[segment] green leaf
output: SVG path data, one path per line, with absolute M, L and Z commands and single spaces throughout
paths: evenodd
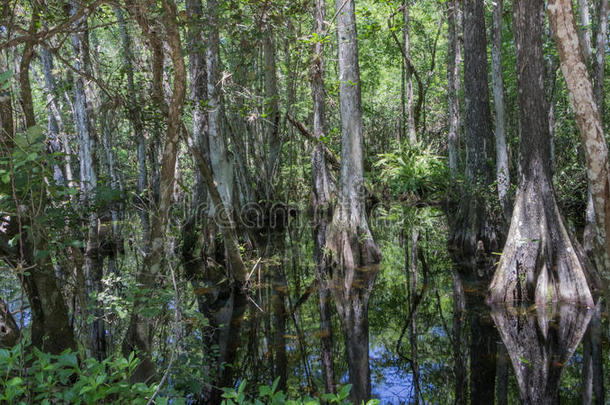
M 20 386 L 24 384 L 24 380 L 20 377 L 13 377 L 13 378 L 9 380 L 6 384 L 9 387 L 16 387 Z

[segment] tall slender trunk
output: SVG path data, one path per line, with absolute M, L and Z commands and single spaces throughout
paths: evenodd
M 273 29 L 270 21 L 266 23 L 263 39 L 264 73 L 264 89 L 265 101 L 264 110 L 266 115 L 265 136 L 265 141 L 268 145 L 268 154 L 265 160 L 265 175 L 267 176 L 265 198 L 269 200 L 271 188 L 273 185 L 273 179 L 279 168 L 281 153 L 281 141 L 279 123 L 280 118 L 279 103 L 279 96 L 277 84 L 276 63 L 276 54 Z
M 320 330 L 321 358 L 326 392 L 334 393 L 335 387 L 333 345 L 331 312 L 331 297 L 328 282 L 329 276 L 329 264 L 324 254 L 330 209 L 330 203 L 335 187 L 328 169 L 324 149 L 325 145 L 320 139 L 325 135 L 325 128 L 324 60 L 324 42 L 320 40 L 313 45 L 314 58 L 311 67 L 311 83 L 313 103 L 313 126 L 314 136 L 320 141 L 314 146 L 311 157 L 312 175 L 312 198 L 311 202 L 313 210 L 312 230 L 314 241 L 314 250 L 315 272 L 318 285 L 320 324 Z M 325 0 L 316 0 L 313 15 L 316 35 L 323 36 L 325 29 L 324 25 L 326 16 Z
M 331 290 L 344 333 L 350 379 L 353 386 L 351 397 L 353 402 L 358 403 L 369 399 L 371 392 L 370 370 L 369 366 L 368 305 L 370 295 L 378 272 L 381 255 L 379 248 L 372 235 L 367 222 L 364 200 L 364 165 L 363 130 L 358 59 L 358 49 L 354 0 L 336 0 L 337 9 L 343 8 L 337 17 L 339 83 L 342 136 L 341 157 L 341 166 L 338 202 L 328 234 L 326 248 L 333 266 Z
M 459 28 L 462 26 L 461 21 L 461 9 L 458 0 L 447 1 L 448 15 L 448 51 L 447 70 L 448 92 L 449 116 L 448 148 L 449 160 L 449 167 L 452 179 L 456 177 L 458 168 L 458 146 L 460 127 L 460 104 L 459 100 L 460 80 L 461 50 L 461 46 L 459 38 Z
M 101 282 L 103 275 L 103 259 L 99 250 L 100 244 L 98 228 L 98 214 L 94 208 L 95 195 L 97 184 L 97 135 L 91 109 L 92 100 L 89 100 L 84 79 L 81 75 L 75 74 L 74 79 L 74 115 L 79 144 L 80 180 L 80 203 L 89 212 L 87 220 L 88 226 L 84 265 L 86 287 L 88 296 L 94 296 L 102 289 Z M 106 357 L 106 348 L 105 329 L 103 313 L 97 302 L 88 303 L 93 307 L 93 319 L 89 327 L 89 343 L 93 357 L 100 361 Z M 74 23 L 74 27 L 83 30 L 81 34 L 73 33 L 71 38 L 75 59 L 75 68 L 89 74 L 91 73 L 87 19 L 79 19 Z M 77 12 L 78 6 L 72 2 L 71 15 Z
M 594 69 L 593 81 L 595 98 L 602 121 L 603 123 L 605 109 L 604 90 L 604 76 L 606 61 L 606 56 L 605 52 L 606 48 L 608 31 L 608 15 L 610 12 L 609 0 L 599 0 L 597 10 L 597 26 L 596 45 Z
M 405 89 L 406 95 L 407 126 L 409 143 L 413 145 L 417 142 L 416 123 L 414 108 L 414 100 L 412 72 L 409 64 L 407 64 L 405 77 L 406 81 Z M 411 58 L 411 42 L 410 27 L 409 4 L 409 0 L 405 0 L 403 3 L 403 14 L 404 26 L 403 31 L 404 51 L 407 58 Z
M 511 209 L 509 197 L 510 178 L 508 157 L 506 141 L 505 114 L 504 85 L 502 67 L 502 54 L 503 4 L 503 0 L 497 0 L 494 6 L 493 19 L 492 54 L 492 76 L 495 114 L 496 167 L 496 176 L 498 196 L 506 221 L 510 221 L 510 213 Z
M 222 84 L 220 74 L 220 45 L 218 11 L 219 5 L 217 0 L 207 0 L 208 28 L 208 45 L 206 53 L 207 75 L 208 103 L 207 109 L 208 113 L 208 140 L 212 170 L 228 214 L 232 211 L 233 183 L 233 168 L 228 156 L 226 144 L 226 137 L 223 130 L 222 119 Z
M 578 12 L 580 26 L 578 32 L 584 58 L 588 66 L 590 64 L 593 58 L 593 47 L 591 31 L 592 31 L 591 22 L 591 17 L 589 4 L 589 0 L 578 0 L 579 14 Z
M 148 242 L 148 253 L 145 257 L 143 267 L 136 276 L 136 280 L 145 289 L 152 289 L 157 281 L 158 275 L 163 273 L 163 266 L 166 228 L 169 221 L 169 214 L 174 186 L 177 150 L 182 124 L 182 115 L 186 90 L 186 70 L 182 54 L 182 48 L 180 36 L 176 20 L 176 6 L 172 0 L 163 0 L 162 4 L 164 12 L 162 21 L 165 28 L 172 61 L 174 69 L 173 76 L 174 80 L 170 105 L 161 108 L 167 112 L 167 125 L 165 142 L 162 156 L 159 186 L 159 200 L 157 208 L 153 213 L 153 218 L 150 236 Z M 133 350 L 139 350 L 142 360 L 131 379 L 135 381 L 146 381 L 155 374 L 155 366 L 150 359 L 152 340 L 150 320 L 138 314 L 143 304 L 141 295 L 134 304 L 134 311 L 126 335 L 123 346 L 123 352 L 128 353 Z M 142 29 L 152 42 L 156 40 L 141 15 L 141 4 L 136 4 L 133 11 Z M 164 101 L 161 96 L 158 100 L 160 106 L 164 105 Z M 155 83 L 158 94 L 161 83 Z M 155 57 L 162 58 L 162 54 Z
M 146 140 L 144 136 L 144 130 L 141 116 L 137 107 L 139 103 L 135 102 L 133 103 L 128 103 L 128 116 L 135 134 L 138 166 L 138 172 L 137 189 L 139 200 L 136 205 L 142 228 L 142 240 L 148 240 L 150 227 L 146 190 L 149 186 L 148 173 L 146 161 Z M 114 10 L 117 21 L 121 40 L 127 83 L 127 94 L 129 99 L 136 101 L 138 97 L 135 86 L 133 60 L 132 41 L 128 33 L 124 17 L 123 12 L 118 6 Z

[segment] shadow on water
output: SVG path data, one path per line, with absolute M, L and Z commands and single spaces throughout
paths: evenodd
M 576 350 L 584 335 L 592 315 L 592 310 L 588 308 L 557 304 L 547 307 L 493 307 L 491 314 L 506 348 L 512 363 L 519 389 L 520 396 L 524 404 L 559 404 L 559 389 L 562 375 L 564 368 Z

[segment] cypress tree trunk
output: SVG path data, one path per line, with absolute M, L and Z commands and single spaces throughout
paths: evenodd
M 459 28 L 461 24 L 462 13 L 458 2 L 456 0 L 447 2 L 448 12 L 448 59 L 447 63 L 448 89 L 449 119 L 448 145 L 449 161 L 449 166 L 451 177 L 456 178 L 458 167 L 458 145 L 460 125 L 460 114 L 459 101 L 460 79 L 461 51 L 461 46 L 459 38 Z
M 316 266 L 315 272 L 318 285 L 320 320 L 320 328 L 321 358 L 326 392 L 335 393 L 334 365 L 330 293 L 328 282 L 330 277 L 329 268 L 324 252 L 329 217 L 331 213 L 330 205 L 335 186 L 327 165 L 324 149 L 325 145 L 320 139 L 325 133 L 324 59 L 324 45 L 323 41 L 318 41 L 313 45 L 314 58 L 311 68 L 311 83 L 313 102 L 313 127 L 314 135 L 319 141 L 314 147 L 311 158 L 312 174 L 312 198 L 311 202 L 313 214 L 312 225 L 312 230 L 314 242 L 314 259 Z M 323 36 L 325 29 L 324 24 L 326 16 L 325 0 L 315 0 L 315 6 L 313 12 L 315 31 L 319 36 Z
M 555 199 L 551 174 L 550 138 L 544 86 L 544 61 L 542 56 L 543 4 L 541 0 L 519 0 L 514 3 L 514 30 L 516 40 L 521 142 L 520 149 L 521 179 L 508 237 L 500 262 L 489 290 L 489 302 L 529 302 L 544 305 L 548 302 L 559 301 L 593 306 L 593 300 L 589 287 L 587 276 L 591 269 L 584 256 L 583 248 L 570 235 L 559 212 Z
M 331 289 L 341 323 L 345 339 L 350 380 L 353 385 L 351 396 L 353 402 L 358 403 L 369 399 L 371 391 L 369 360 L 368 311 L 368 302 L 379 268 L 381 254 L 368 226 L 365 210 L 364 197 L 364 183 L 362 121 L 357 39 L 354 0 L 336 0 L 337 9 L 343 8 L 337 17 L 341 123 L 342 129 L 341 166 L 338 201 L 327 238 L 327 247 L 332 265 L 332 280 Z
M 500 239 L 498 221 L 484 193 L 494 181 L 493 154 L 494 137 L 491 125 L 491 119 L 488 84 L 487 55 L 487 48 L 483 2 L 476 0 L 465 0 L 463 21 L 464 39 L 464 87 L 466 107 L 465 111 L 466 175 L 466 182 L 462 188 L 458 211 L 453 222 L 449 244 L 454 260 L 467 277 L 486 282 L 492 277 L 494 260 L 492 253 L 499 250 Z
M 497 0 L 494 6 L 493 16 L 492 65 L 492 76 L 495 114 L 496 175 L 496 179 L 498 192 L 498 196 L 506 221 L 509 222 L 511 209 L 509 196 L 510 180 L 508 156 L 506 141 L 505 108 L 504 93 L 504 84 L 502 68 L 502 50 L 503 0 Z
M 89 213 L 87 220 L 88 224 L 88 230 L 84 261 L 84 270 L 87 296 L 96 295 L 101 289 L 101 281 L 103 277 L 103 258 L 100 253 L 100 241 L 98 223 L 98 214 L 94 208 L 95 196 L 97 184 L 97 158 L 96 154 L 98 143 L 92 108 L 92 102 L 89 98 L 84 79 L 81 75 L 75 74 L 74 79 L 74 115 L 79 144 L 80 180 L 80 203 Z M 92 355 L 99 361 L 103 360 L 106 356 L 106 348 L 105 329 L 103 312 L 97 302 L 92 302 L 93 310 L 93 319 L 89 327 L 89 342 Z M 76 68 L 90 74 L 92 70 L 90 63 L 88 30 L 86 19 L 82 18 L 74 22 L 74 28 L 82 29 L 82 34 L 74 33 L 71 38 L 76 64 Z M 74 2 L 71 7 L 71 15 L 77 12 L 77 6 Z

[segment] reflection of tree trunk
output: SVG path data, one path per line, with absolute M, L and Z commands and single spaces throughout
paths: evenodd
M 286 315 L 285 298 L 287 289 L 284 274 L 283 263 L 268 266 L 272 274 L 272 297 L 271 301 L 274 321 L 273 330 L 274 371 L 274 378 L 280 378 L 278 385 L 278 390 L 286 391 L 287 375 L 287 364 L 286 341 L 285 335 L 286 331 Z M 279 256 L 283 257 L 283 243 L 279 242 L 274 250 Z M 284 234 L 280 234 L 281 239 Z
M 521 398 L 525 405 L 532 405 L 557 404 L 560 381 L 563 368 L 568 362 L 583 337 L 592 313 L 585 308 L 566 305 L 561 305 L 547 309 L 543 306 L 537 306 L 536 313 L 526 312 L 525 308 L 505 307 L 493 307 L 492 316 L 510 357 L 517 380 Z
M 454 363 L 455 385 L 455 405 L 465 405 L 467 402 L 467 391 L 468 387 L 467 380 L 466 356 L 463 354 L 466 350 L 466 337 L 464 332 L 466 316 L 466 300 L 462 283 L 460 276 L 454 270 L 453 275 L 453 343 Z
M 495 396 L 496 359 L 497 335 L 493 323 L 486 310 L 483 297 L 476 292 L 467 295 L 467 309 L 469 314 L 470 328 L 470 401 L 474 404 L 493 404 Z
M 602 338 L 601 313 L 601 303 L 598 303 L 592 313 L 591 320 L 583 341 L 582 398 L 583 404 L 604 404 L 605 396 L 603 375 Z
M 417 337 L 418 332 L 417 323 L 417 317 L 418 313 L 417 309 L 418 303 L 414 302 L 416 298 L 418 279 L 418 245 L 419 233 L 417 229 L 412 229 L 411 234 L 410 255 L 405 255 L 405 259 L 411 258 L 406 264 L 407 272 L 407 279 L 409 295 L 411 299 L 410 308 L 412 309 L 410 329 L 411 363 L 413 377 L 414 405 L 419 404 L 420 382 Z M 408 250 L 408 244 L 405 242 L 405 254 Z
M 509 359 L 508 354 L 504 345 L 498 342 L 497 347 L 497 369 L 496 373 L 497 377 L 496 393 L 497 405 L 508 405 L 508 375 Z

